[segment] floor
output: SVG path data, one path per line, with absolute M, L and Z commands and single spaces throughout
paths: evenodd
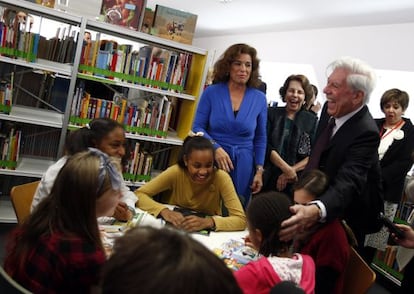
M 15 224 L 1 223 L 0 224 L 0 262 L 2 265 L 5 257 L 5 247 L 7 234 L 15 227 Z M 371 289 L 366 293 L 369 294 L 390 294 L 395 293 L 396 289 L 391 289 L 394 287 L 391 285 L 386 285 L 388 281 L 381 281 L 381 279 L 378 279 L 377 283 L 375 283 Z M 378 274 L 377 277 L 379 276 Z

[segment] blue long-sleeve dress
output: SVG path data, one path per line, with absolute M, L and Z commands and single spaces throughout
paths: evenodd
M 267 102 L 264 93 L 254 88 L 247 87 L 242 103 L 236 116 L 234 112 L 233 113 L 230 95 L 227 83 L 219 83 L 207 87 L 204 91 L 199 102 L 193 125 L 193 132 L 203 132 L 205 137 L 215 142 L 215 148 L 222 147 L 229 155 L 234 165 L 234 169 L 230 174 L 238 194 L 243 205 L 246 206 L 250 198 L 251 191 L 250 186 L 252 182 L 255 171 L 255 165 L 263 165 L 266 151 L 266 133 L 267 111 Z

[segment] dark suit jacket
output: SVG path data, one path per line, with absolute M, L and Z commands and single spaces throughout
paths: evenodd
M 409 171 L 413 163 L 411 157 L 411 155 L 414 150 L 414 127 L 409 119 L 404 118 L 405 122 L 401 129 L 404 133 L 404 137 L 400 140 L 395 139 L 386 152 L 380 162 L 381 167 L 384 193 L 384 200 L 397 203 L 400 201 L 403 193 L 404 184 L 407 172 Z M 380 131 L 385 121 L 384 118 L 375 120 Z
M 380 167 L 378 157 L 379 131 L 367 107 L 363 108 L 342 125 L 332 138 L 320 159 L 319 168 L 328 175 L 330 183 L 328 189 L 320 198 L 327 210 L 327 221 L 338 217 L 344 218 L 357 235 L 378 231 L 381 226 L 377 219 L 378 208 L 383 209 Z M 328 123 L 329 116 L 326 111 L 325 103 L 317 132 L 317 137 Z

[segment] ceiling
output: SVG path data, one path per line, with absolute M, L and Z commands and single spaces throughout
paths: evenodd
M 280 31 L 317 29 L 330 27 L 375 25 L 414 22 L 414 0 L 258 0 L 254 1 L 250 0 L 147 0 L 147 7 L 154 9 L 156 4 L 186 11 L 198 15 L 195 38 L 225 35 L 258 33 Z

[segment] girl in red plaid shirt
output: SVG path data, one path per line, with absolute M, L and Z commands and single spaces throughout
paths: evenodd
M 121 196 L 120 191 L 121 178 L 119 172 L 119 164 L 97 149 L 91 147 L 89 151 L 78 153 L 70 157 L 59 173 L 52 188 L 51 192 L 36 208 L 26 222 L 14 231 L 8 243 L 8 250 L 5 262 L 5 269 L 9 275 L 23 286 L 35 293 L 90 293 L 92 285 L 97 283 L 99 271 L 106 258 L 101 240 L 96 217 L 113 214 Z

